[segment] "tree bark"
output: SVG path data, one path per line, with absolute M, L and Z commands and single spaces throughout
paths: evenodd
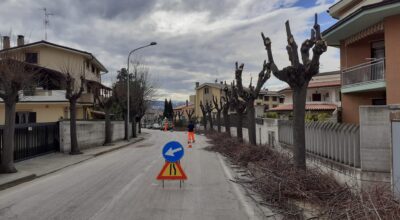
M 142 123 L 141 122 L 141 118 L 139 118 L 138 125 L 138 133 L 141 134 Z
M 210 129 L 208 130 L 213 131 L 214 130 L 212 116 L 212 112 L 209 112 L 208 114 L 208 118 L 210 125 Z
M 223 112 L 223 116 L 225 128 L 225 132 L 230 136 L 231 136 L 230 127 L 230 120 L 228 112 Z
M 0 174 L 1 173 L 13 173 L 17 172 L 17 171 L 14 165 L 14 145 L 15 123 L 15 119 L 16 99 L 11 98 L 11 99 L 4 102 L 5 108 L 5 124 L 3 132 L 3 146 L 1 154 Z
M 110 110 L 109 108 L 105 108 L 105 139 L 104 145 L 107 145 L 111 143 L 112 141 L 112 128 L 110 116 Z
M 70 154 L 72 155 L 81 154 L 80 150 L 79 149 L 77 138 L 76 127 L 76 104 L 77 100 L 75 99 L 71 99 L 70 102 L 70 133 L 71 145 L 71 149 Z
M 124 139 L 127 140 L 129 140 L 129 123 L 127 119 L 127 114 L 125 110 L 124 112 L 126 113 L 122 114 L 126 117 L 124 117 L 125 127 L 125 135 Z
M 295 165 L 299 168 L 305 170 L 306 168 L 306 161 L 305 138 L 305 108 L 307 89 L 308 83 L 306 83 L 301 87 L 293 89 L 293 106 L 294 118 L 293 125 L 294 151 L 294 155 Z
M 250 144 L 255 145 L 257 145 L 256 140 L 256 131 L 255 116 L 255 112 L 254 101 L 250 102 L 247 102 L 247 111 L 248 129 L 248 135 Z
M 137 133 L 136 128 L 136 118 L 134 115 L 132 118 L 132 137 L 135 138 L 137 137 L 137 134 L 136 131 Z
M 243 130 L 242 132 L 243 124 L 243 114 L 241 113 L 237 113 L 237 137 L 240 142 L 243 142 Z
M 220 134 L 221 131 L 221 112 L 219 111 L 217 111 L 216 122 L 217 120 L 217 129 Z

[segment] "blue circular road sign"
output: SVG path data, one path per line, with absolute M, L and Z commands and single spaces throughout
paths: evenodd
M 163 147 L 162 154 L 166 161 L 173 163 L 178 161 L 183 157 L 184 153 L 184 148 L 179 142 L 175 141 L 170 141 L 172 142 L 169 142 Z

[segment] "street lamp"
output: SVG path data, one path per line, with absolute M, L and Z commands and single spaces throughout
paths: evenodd
M 151 42 L 150 44 L 136 48 L 131 51 L 130 52 L 128 56 L 127 63 L 127 116 L 126 118 L 127 122 L 125 123 L 126 129 L 125 127 L 126 136 L 126 140 L 130 141 L 129 140 L 129 106 L 130 102 L 129 97 L 129 81 L 130 75 L 129 70 L 130 58 L 131 54 L 132 54 L 136 51 L 142 49 L 146 47 L 153 46 L 157 44 L 156 42 Z

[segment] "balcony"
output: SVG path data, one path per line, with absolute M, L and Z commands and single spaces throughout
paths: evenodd
M 94 95 L 91 93 L 82 93 L 80 98 L 78 99 L 78 103 L 85 104 L 93 104 L 94 102 Z
M 347 93 L 367 91 L 381 90 L 386 87 L 385 76 L 385 59 L 378 59 L 373 61 L 355 66 L 342 71 L 342 86 L 341 93 Z

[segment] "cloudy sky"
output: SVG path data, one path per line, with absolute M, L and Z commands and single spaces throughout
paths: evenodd
M 0 35 L 12 35 L 12 42 L 16 43 L 16 35 L 23 34 L 29 43 L 44 39 L 43 14 L 42 8 L 46 7 L 51 14 L 48 41 L 91 52 L 110 70 L 103 78 L 103 82 L 107 84 L 114 80 L 117 70 L 126 66 L 127 55 L 131 49 L 156 41 L 158 45 L 138 51 L 132 58 L 140 60 L 150 68 L 151 78 L 158 89 L 158 99 L 171 98 L 175 100 L 187 100 L 189 94 L 194 93 L 195 82 L 231 81 L 234 76 L 234 61 L 245 63 L 244 77 L 245 83 L 249 82 L 251 76 L 257 76 L 266 55 L 260 35 L 261 31 L 271 38 L 275 60 L 279 67 L 288 66 L 284 21 L 290 20 L 292 31 L 299 46 L 308 35 L 313 22 L 313 14 L 318 12 L 322 31 L 336 22 L 325 12 L 336 0 L 34 0 L 0 0 Z M 321 72 L 339 69 L 338 50 L 334 48 L 328 48 L 328 52 L 321 57 Z M 286 84 L 272 77 L 264 86 L 272 90 L 284 87 Z

